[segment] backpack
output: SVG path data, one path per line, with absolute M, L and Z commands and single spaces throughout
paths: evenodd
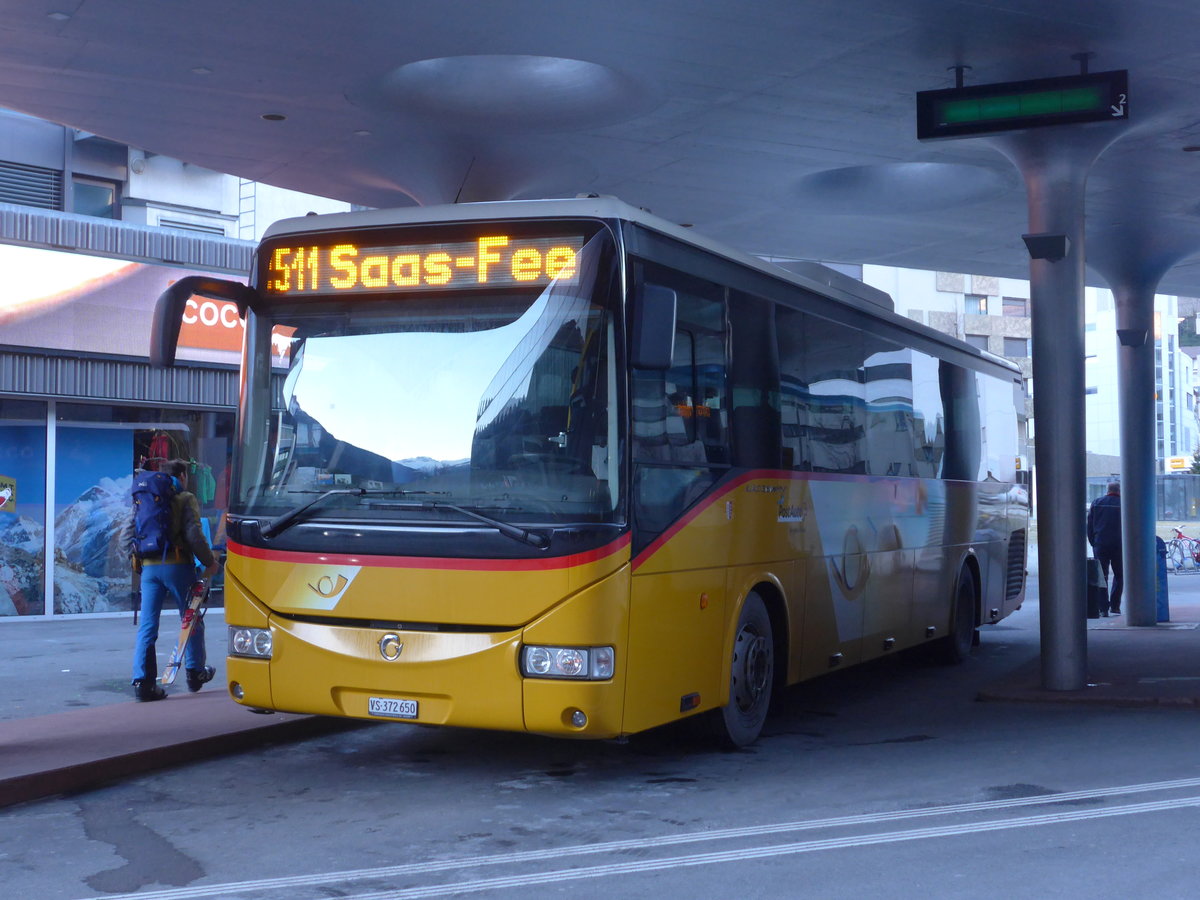
M 133 508 L 134 550 L 139 558 L 165 557 L 171 545 L 172 527 L 172 502 L 178 492 L 172 477 L 165 472 L 147 471 L 136 476 L 131 492 Z

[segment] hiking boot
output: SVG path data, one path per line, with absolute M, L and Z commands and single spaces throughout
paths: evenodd
M 167 693 L 158 684 L 156 679 L 138 679 L 133 682 L 134 694 L 136 700 L 140 702 L 146 702 L 164 699 L 167 697 Z
M 204 684 L 212 680 L 215 674 L 215 668 L 211 666 L 206 666 L 201 669 L 188 669 L 186 673 L 186 681 L 189 692 L 198 692 Z

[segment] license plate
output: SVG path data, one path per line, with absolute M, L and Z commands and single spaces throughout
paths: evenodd
M 375 716 L 405 719 L 416 719 L 418 715 L 418 701 L 414 700 L 376 697 L 368 697 L 368 714 Z

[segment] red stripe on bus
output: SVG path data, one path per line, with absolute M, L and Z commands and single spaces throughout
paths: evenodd
M 773 477 L 785 477 L 796 473 L 766 473 L 762 470 L 751 470 L 731 480 L 694 507 L 642 550 L 632 562 L 632 568 L 635 570 L 649 559 L 653 554 L 687 525 L 730 492 L 750 481 Z
M 435 569 L 478 571 L 549 571 L 595 562 L 620 552 L 628 547 L 631 535 L 627 532 L 603 547 L 580 553 L 544 559 L 496 559 L 417 557 L 333 554 L 296 551 L 274 550 L 246 546 L 231 540 L 226 544 L 231 553 L 249 558 L 282 563 L 351 566 L 371 566 L 385 568 Z
M 695 506 L 641 551 L 632 561 L 633 571 L 642 565 L 659 549 L 687 525 L 730 492 L 750 481 L 767 480 L 802 481 L 879 482 L 907 480 L 899 476 L 835 473 L 774 469 L 760 469 L 747 471 L 729 482 Z

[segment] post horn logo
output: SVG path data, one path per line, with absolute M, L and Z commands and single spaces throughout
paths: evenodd
M 340 595 L 345 589 L 348 583 L 348 579 L 344 576 L 339 574 L 335 579 L 328 575 L 322 576 L 315 585 L 310 583 L 308 587 L 324 599 L 331 599 Z

